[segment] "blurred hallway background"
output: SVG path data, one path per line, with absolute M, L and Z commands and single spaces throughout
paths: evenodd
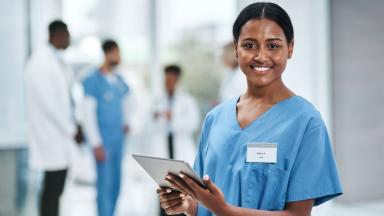
M 132 153 L 150 154 L 153 143 L 149 140 L 150 110 L 150 98 L 162 88 L 163 76 L 162 69 L 165 64 L 178 62 L 185 71 L 181 83 L 197 100 L 202 118 L 216 104 L 220 83 L 226 71 L 220 60 L 222 46 L 232 39 L 231 31 L 234 20 L 241 9 L 254 1 L 250 0 L 77 0 L 0 0 L 0 67 L 0 216 L 37 216 L 38 197 L 42 173 L 28 168 L 28 144 L 25 113 L 24 82 L 24 69 L 26 61 L 34 49 L 47 41 L 47 26 L 52 20 L 61 19 L 66 22 L 71 33 L 71 46 L 63 55 L 80 80 L 90 69 L 98 66 L 102 60 L 101 40 L 112 38 L 119 42 L 122 56 L 121 72 L 124 78 L 130 85 L 139 99 L 132 132 L 127 140 L 124 153 L 122 186 L 118 204 L 117 216 L 157 216 L 158 206 L 155 184 L 131 157 Z M 384 25 L 382 25 L 384 0 L 294 0 L 290 1 L 274 0 L 290 13 L 295 30 L 295 49 L 284 76 L 286 82 L 295 92 L 311 101 L 320 111 L 330 131 L 344 189 L 344 195 L 332 202 L 314 209 L 313 216 L 384 216 L 384 166 L 381 160 L 384 153 L 384 77 L 382 60 Z M 83 146 L 78 148 L 76 159 L 67 180 L 61 206 L 61 216 L 96 216 L 95 167 L 90 147 Z

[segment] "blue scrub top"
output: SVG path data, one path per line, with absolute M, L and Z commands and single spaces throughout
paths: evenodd
M 242 129 L 237 121 L 236 106 L 238 98 L 225 102 L 212 110 L 207 114 L 203 126 L 197 155 L 194 166 L 195 171 L 202 177 L 207 174 L 222 191 L 227 202 L 236 206 L 261 210 L 277 211 L 284 209 L 286 203 L 310 199 L 315 199 L 314 206 L 319 205 L 343 193 L 330 142 L 326 128 L 320 114 L 310 103 L 300 96 L 293 96 L 276 104 L 246 127 Z M 277 143 L 277 163 L 256 163 L 246 162 L 247 142 Z M 197 216 L 206 216 L 213 215 L 205 207 L 199 204 Z
M 120 143 L 124 141 L 125 135 L 123 129 L 124 124 L 123 119 L 123 102 L 125 97 L 129 90 L 128 86 L 118 74 L 117 77 L 117 81 L 114 83 L 109 83 L 99 69 L 93 72 L 85 78 L 83 82 L 84 92 L 86 96 L 89 96 L 95 99 L 97 104 L 96 110 L 97 120 L 101 137 L 103 140 L 104 147 L 108 147 L 108 145 L 113 145 L 110 143 Z

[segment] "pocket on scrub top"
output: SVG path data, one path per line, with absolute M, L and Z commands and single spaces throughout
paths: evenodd
M 249 171 L 247 190 L 247 207 L 262 210 L 281 210 L 284 208 L 287 188 L 288 176 L 289 178 L 288 172 L 272 164 L 255 164 L 257 163 L 251 165 L 251 169 Z

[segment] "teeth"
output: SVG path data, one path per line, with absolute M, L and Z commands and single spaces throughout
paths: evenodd
M 265 71 L 271 69 L 270 67 L 253 67 L 253 69 L 255 69 L 257 71 Z

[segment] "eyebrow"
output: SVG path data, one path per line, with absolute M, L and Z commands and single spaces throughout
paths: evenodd
M 280 41 L 284 41 L 280 38 L 272 38 L 265 40 L 268 41 L 277 41 L 275 40 Z M 257 40 L 253 38 L 245 38 L 240 41 L 247 41 L 245 40 L 251 41 L 255 41 L 256 43 Z

